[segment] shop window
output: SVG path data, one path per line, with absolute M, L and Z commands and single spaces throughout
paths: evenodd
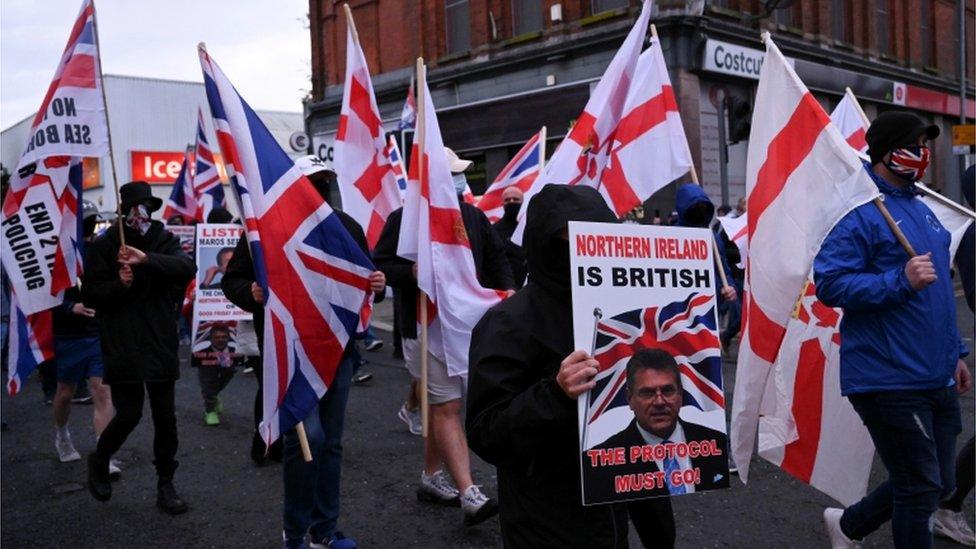
M 924 67 L 934 66 L 933 51 L 932 20 L 932 9 L 931 0 L 920 0 L 920 15 L 919 20 L 921 60 Z
M 846 43 L 851 43 L 850 29 L 849 4 L 848 0 L 832 0 L 831 9 L 831 14 L 832 34 L 835 40 Z
M 785 27 L 796 28 L 800 28 L 800 26 L 797 15 L 799 11 L 797 7 L 792 5 L 785 7 L 779 7 L 774 9 L 774 19 L 777 24 Z
M 593 14 L 596 14 L 612 10 L 629 7 L 629 0 L 592 0 L 591 7 Z
M 542 30 L 543 26 L 543 9 L 541 0 L 512 0 L 513 32 L 513 36 L 517 36 L 537 31 Z
M 875 0 L 875 21 L 876 43 L 877 50 L 881 54 L 890 54 L 890 35 L 889 0 Z
M 452 54 L 464 52 L 470 50 L 470 35 L 469 4 L 469 0 L 446 0 L 445 5 L 446 49 L 446 54 Z

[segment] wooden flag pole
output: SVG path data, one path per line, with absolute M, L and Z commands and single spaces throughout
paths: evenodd
M 359 44 L 358 32 L 356 28 L 351 9 L 348 3 L 344 3 L 343 8 L 346 18 L 348 32 L 352 34 L 353 39 L 355 43 Z
M 544 169 L 546 161 L 546 149 L 547 131 L 547 127 L 543 126 L 540 131 L 540 141 L 539 145 L 540 161 L 540 173 Z
M 418 297 L 420 301 L 419 321 L 420 325 L 420 366 L 421 374 L 420 385 L 421 392 L 420 397 L 422 428 L 422 436 L 426 439 L 429 435 L 429 402 L 428 379 L 428 318 L 427 295 L 422 291 L 418 291 Z M 426 99 L 424 95 L 426 88 L 426 76 L 423 58 L 419 57 L 416 62 L 416 84 L 415 96 L 417 103 L 417 116 L 415 136 L 418 157 L 414 160 L 418 167 L 418 178 L 421 188 L 424 188 L 425 180 L 427 176 L 424 156 L 426 131 L 425 125 L 426 107 Z
M 916 251 L 891 215 L 885 204 L 882 197 L 878 196 L 872 200 L 873 204 L 877 207 L 892 232 L 901 246 L 910 258 L 917 255 Z M 849 96 L 862 119 L 865 126 L 870 126 L 870 122 L 865 112 L 850 88 L 846 86 L 845 94 Z
M 117 218 L 117 222 L 121 244 L 124 248 L 126 245 L 123 227 L 124 216 L 122 210 L 115 158 L 111 130 L 104 77 L 101 64 L 100 48 L 100 44 L 97 20 L 97 11 L 93 0 L 92 5 L 93 28 L 98 62 L 98 74 L 105 115 L 107 139 L 108 140 L 109 156 L 116 202 Z
M 976 220 L 976 211 L 971 210 L 960 204 L 940 194 L 924 185 L 916 185 L 916 188 L 924 194 L 943 205 L 961 214 Z

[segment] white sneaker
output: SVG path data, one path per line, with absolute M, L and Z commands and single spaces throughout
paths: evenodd
M 472 526 L 480 523 L 490 518 L 498 513 L 498 507 L 496 502 L 482 493 L 479 487 L 472 485 L 463 494 L 460 499 L 462 509 L 464 513 L 464 522 L 465 526 Z
M 70 436 L 63 437 L 57 434 L 56 439 L 56 449 L 58 453 L 60 462 L 65 463 L 81 460 L 81 456 L 74 447 Z
M 419 408 L 415 410 L 411 411 L 406 408 L 406 404 L 404 403 L 398 413 L 399 418 L 406 423 L 411 434 L 418 435 L 422 435 L 422 422 L 421 413 Z
M 832 549 L 854 549 L 862 547 L 859 542 L 852 540 L 845 535 L 840 526 L 840 520 L 844 513 L 844 509 L 834 508 L 826 508 L 823 513 L 823 518 L 831 544 Z
M 121 474 L 120 462 L 117 459 L 114 458 L 110 459 L 108 470 L 110 478 L 114 479 L 118 478 Z
M 955 512 L 948 509 L 938 509 L 933 516 L 933 527 L 936 534 L 949 538 L 960 544 L 968 546 L 976 546 L 976 535 L 969 526 L 962 512 Z
M 459 491 L 452 484 L 442 469 L 430 475 L 422 471 L 421 478 L 421 484 L 417 491 L 418 500 L 425 502 L 453 506 L 459 506 Z

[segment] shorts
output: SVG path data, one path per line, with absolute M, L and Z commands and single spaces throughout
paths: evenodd
M 84 378 L 96 377 L 102 378 L 104 374 L 100 341 L 97 336 L 86 338 L 55 338 L 55 359 L 57 367 L 57 382 L 76 385 Z
M 464 379 L 460 376 L 449 376 L 446 363 L 438 359 L 432 354 L 428 352 L 428 402 L 433 405 L 442 404 L 461 399 L 464 393 L 465 387 Z M 415 380 L 419 381 L 421 377 L 420 356 L 420 343 L 418 339 L 402 338 L 402 348 L 407 369 Z

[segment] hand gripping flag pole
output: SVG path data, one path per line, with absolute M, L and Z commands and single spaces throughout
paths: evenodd
M 96 10 L 93 1 L 92 22 L 96 50 L 98 57 L 98 74 L 105 111 L 106 130 L 110 162 L 112 173 L 113 184 L 116 202 L 117 220 L 121 246 L 125 248 L 126 244 L 123 228 L 124 213 L 122 212 L 120 195 L 111 129 L 103 71 L 102 69 L 100 44 Z
M 310 462 L 313 460 L 306 432 L 303 424 L 300 420 L 295 426 L 295 430 L 298 437 L 302 455 L 305 462 Z M 242 201 L 238 193 L 238 188 L 234 185 L 229 185 L 238 205 L 239 211 L 244 212 Z M 203 41 L 198 44 L 198 50 L 206 52 L 206 45 Z M 248 246 L 246 246 L 249 256 L 251 253 L 250 241 Z M 243 231 L 244 238 L 248 237 L 248 231 Z
M 426 91 L 426 71 L 423 58 L 419 56 L 416 61 L 416 89 L 417 117 L 415 125 L 415 140 L 417 153 L 417 158 L 410 160 L 417 162 L 418 170 L 418 181 L 421 189 L 427 188 L 427 169 L 425 165 L 426 107 L 426 99 L 423 95 Z M 420 399 L 422 427 L 422 436 L 426 438 L 429 434 L 429 404 L 428 381 L 428 297 L 421 289 L 419 293 L 420 352 L 421 390 Z

